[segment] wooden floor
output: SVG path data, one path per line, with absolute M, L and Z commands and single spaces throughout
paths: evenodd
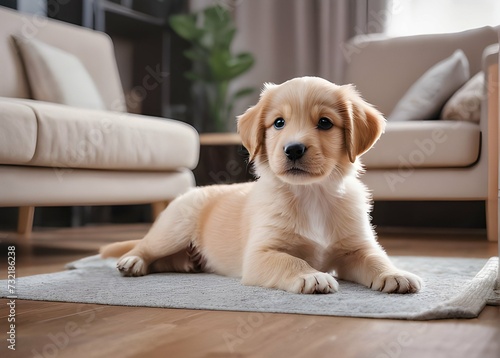
M 16 352 L 9 351 L 5 333 L 8 329 L 8 300 L 0 300 L 0 357 L 224 357 L 361 357 L 380 358 L 413 357 L 500 358 L 500 307 L 486 307 L 478 319 L 460 320 L 445 320 L 424 322 L 297 315 L 140 308 L 16 300 Z M 6 279 L 7 245 L 16 243 L 16 273 L 17 277 L 63 270 L 64 263 L 95 253 L 100 244 L 120 240 L 140 238 L 148 228 L 143 225 L 131 225 L 37 231 L 29 244 L 12 234 L 0 234 L 1 249 L 0 278 Z M 470 257 L 488 257 L 497 255 L 497 244 L 487 242 L 483 233 L 424 234 L 387 232 L 380 235 L 382 244 L 391 255 L 465 256 Z

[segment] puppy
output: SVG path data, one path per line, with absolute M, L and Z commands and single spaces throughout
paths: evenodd
M 338 291 L 338 284 L 335 278 L 356 282 L 375 290 L 391 293 L 413 293 L 421 289 L 421 279 L 415 275 L 395 267 L 379 245 L 369 220 L 370 200 L 367 190 L 357 177 L 361 168 L 358 158 L 377 141 L 385 127 L 385 118 L 362 98 L 351 85 L 338 86 L 320 78 L 303 77 L 290 80 L 280 85 L 266 84 L 258 103 L 238 118 L 238 128 L 243 144 L 247 148 L 259 179 L 253 183 L 222 185 L 195 188 L 174 200 L 161 214 L 145 237 L 141 240 L 111 244 L 101 250 L 102 257 L 121 257 L 116 265 L 124 276 L 139 276 L 154 272 L 209 272 L 241 278 L 243 284 L 274 288 L 296 293 L 329 293 Z

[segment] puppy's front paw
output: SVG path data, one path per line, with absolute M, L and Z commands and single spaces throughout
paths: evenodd
M 314 273 L 299 275 L 291 291 L 297 293 L 311 294 L 314 293 L 332 293 L 338 291 L 338 283 L 333 276 L 327 273 L 319 272 Z
M 371 289 L 380 291 L 388 293 L 416 293 L 421 289 L 422 285 L 422 280 L 417 276 L 411 273 L 404 271 L 396 271 L 394 272 L 384 273 L 380 275 L 375 278 L 370 286 Z
M 117 268 L 123 276 L 142 276 L 147 274 L 147 266 L 142 258 L 138 256 L 125 256 L 120 259 L 117 263 Z

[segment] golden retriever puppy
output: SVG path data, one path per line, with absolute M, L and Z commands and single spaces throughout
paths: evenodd
M 174 200 L 161 214 L 145 237 L 141 240 L 117 243 L 106 246 L 100 251 L 103 257 L 121 257 L 117 264 L 119 271 L 125 276 L 139 276 L 154 272 L 172 271 L 183 272 L 209 272 L 241 278 L 243 284 L 274 288 L 296 293 L 329 293 L 338 291 L 338 283 L 334 277 L 355 282 L 383 292 L 408 293 L 417 292 L 421 287 L 421 279 L 415 275 L 395 267 L 379 245 L 369 219 L 370 199 L 367 190 L 357 177 L 361 168 L 358 158 L 374 144 L 384 130 L 385 120 L 380 113 L 364 101 L 351 85 L 338 86 L 323 79 L 314 77 L 303 77 L 290 80 L 280 85 L 266 84 L 258 103 L 238 118 L 238 128 L 243 144 L 248 150 L 258 178 L 256 182 L 243 184 L 219 185 L 195 188 Z

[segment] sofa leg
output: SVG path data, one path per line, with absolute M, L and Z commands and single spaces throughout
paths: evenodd
M 499 118 L 499 100 L 500 96 L 498 82 L 499 75 L 498 62 L 488 66 L 488 76 L 487 80 L 488 86 L 487 90 L 488 102 L 488 131 L 487 135 L 488 145 L 488 191 L 486 203 L 486 215 L 487 237 L 489 241 L 498 241 L 499 231 L 498 233 L 499 223 L 499 162 Z
M 163 210 L 168 206 L 169 202 L 167 201 L 161 201 L 159 202 L 155 202 L 151 204 L 152 206 L 152 215 L 153 221 L 155 221 Z
M 486 219 L 487 237 L 488 241 L 498 241 L 499 231 L 499 206 L 498 208 L 499 200 L 492 200 L 490 199 L 486 201 Z
M 33 222 L 35 207 L 31 206 L 26 206 L 22 207 L 19 207 L 18 222 L 18 226 L 17 230 L 18 234 L 28 237 L 31 235 L 32 231 Z

